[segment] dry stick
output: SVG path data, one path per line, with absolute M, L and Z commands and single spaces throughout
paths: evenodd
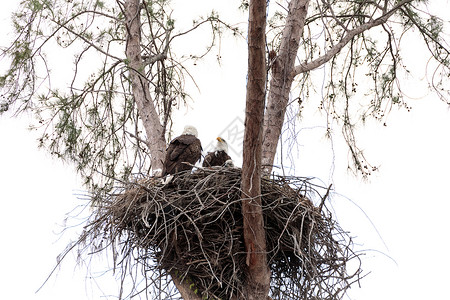
M 332 186 L 332 185 L 331 183 L 327 190 L 325 195 L 322 198 L 321 202 L 319 206 L 319 212 L 321 212 L 326 199 L 328 198 L 330 190 Z
M 136 267 L 144 268 L 152 289 L 159 289 L 155 283 L 167 280 L 163 276 L 176 270 L 180 278 L 189 278 L 200 293 L 207 293 L 210 298 L 219 297 L 224 299 L 239 298 L 243 290 L 242 270 L 245 266 L 246 253 L 242 243 L 242 226 L 240 176 L 240 168 L 219 168 L 215 169 L 201 169 L 191 174 L 187 172 L 176 174 L 170 184 L 165 185 L 151 177 L 137 182 L 123 182 L 118 190 L 98 203 L 83 236 L 72 247 L 78 246 L 84 254 L 88 245 L 94 252 L 104 248 L 105 240 L 113 252 L 115 263 L 120 274 L 133 272 L 133 278 L 137 283 Z M 301 177 L 275 177 L 262 181 L 262 192 L 263 212 L 266 224 L 267 249 L 270 254 L 270 263 L 274 284 L 282 284 L 286 289 L 278 290 L 272 285 L 272 295 L 285 299 L 305 299 L 314 297 L 341 299 L 345 291 L 351 284 L 360 280 L 361 268 L 348 274 L 345 263 L 360 256 L 351 250 L 352 241 L 331 217 L 324 202 L 331 190 L 313 184 Z M 318 198 L 314 194 L 319 195 L 320 211 L 305 196 Z M 134 261 L 129 270 L 125 269 L 125 263 Z M 327 190 L 323 198 L 317 191 L 321 189 Z M 170 287 L 161 285 L 168 294 Z

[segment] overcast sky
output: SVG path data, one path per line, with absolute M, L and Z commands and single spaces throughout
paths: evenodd
M 347 151 L 337 136 L 331 149 L 329 141 L 323 138 L 323 121 L 312 109 L 303 121 L 299 137 L 299 145 L 293 155 L 297 163 L 297 175 L 318 177 L 327 184 L 332 183 L 336 191 L 330 203 L 341 226 L 353 236 L 359 250 L 368 250 L 363 259 L 363 270 L 370 274 L 350 290 L 349 299 L 367 300 L 384 299 L 444 299 L 448 296 L 447 285 L 450 263 L 446 257 L 449 248 L 448 233 L 448 214 L 450 197 L 448 193 L 450 161 L 450 114 L 447 106 L 428 93 L 415 91 L 413 85 L 407 88 L 416 99 L 409 101 L 413 108 L 410 113 L 403 110 L 391 112 L 387 128 L 371 122 L 357 132 L 367 155 L 381 169 L 366 182 L 347 173 Z M 54 160 L 43 150 L 37 150 L 37 134 L 26 129 L 29 123 L 28 116 L 14 119 L 2 115 L 0 123 L 0 183 L 2 206 L 0 213 L 1 256 L 3 261 L 1 276 L 2 288 L 1 299 L 98 299 L 102 297 L 113 299 L 112 295 L 117 295 L 117 284 L 109 275 L 89 274 L 85 265 L 75 267 L 71 256 L 57 274 L 39 293 L 35 293 L 55 264 L 57 256 L 82 228 L 77 226 L 61 236 L 66 214 L 76 215 L 78 206 L 85 204 L 81 183 L 71 165 Z M 207 144 L 232 124 L 238 126 L 243 117 L 245 93 L 245 55 L 231 49 L 243 46 L 234 41 L 222 46 L 222 67 L 212 72 L 206 67 L 199 65 L 197 83 L 201 89 L 190 108 L 179 113 L 175 130 L 179 132 L 186 122 L 198 127 L 203 144 Z M 0 12 L 3 35 L 9 14 L 7 4 Z M 108 258 L 99 257 L 100 265 L 108 269 Z M 412 59 L 421 60 L 423 54 L 410 51 Z M 223 1 L 211 1 L 212 5 Z

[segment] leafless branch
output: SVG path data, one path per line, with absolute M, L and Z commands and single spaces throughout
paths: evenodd
M 335 45 L 328 51 L 323 55 L 312 61 L 295 66 L 292 76 L 294 77 L 302 73 L 310 71 L 322 65 L 330 60 L 338 53 L 356 36 L 372 28 L 380 25 L 385 23 L 396 11 L 402 8 L 402 6 L 413 1 L 414 0 L 405 0 L 398 3 L 388 11 L 378 18 L 347 31 L 344 37 Z

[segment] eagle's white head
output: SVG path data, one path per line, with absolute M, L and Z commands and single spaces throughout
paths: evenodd
M 217 137 L 217 141 L 215 149 L 215 151 L 223 151 L 228 154 L 228 145 L 226 141 L 222 138 L 221 137 Z
M 198 137 L 198 133 L 197 129 L 194 126 L 188 125 L 187 124 L 184 128 L 184 130 L 182 134 L 185 135 L 195 135 L 193 136 Z

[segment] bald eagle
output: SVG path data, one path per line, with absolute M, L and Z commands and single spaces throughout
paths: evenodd
M 202 148 L 200 140 L 197 138 L 198 134 L 197 129 L 192 126 L 186 126 L 182 134 L 170 142 L 168 147 L 166 151 L 166 155 L 163 167 L 163 176 L 177 173 L 183 171 L 190 170 L 194 167 L 188 164 L 195 164 L 201 157 Z
M 231 161 L 231 157 L 228 154 L 228 147 L 227 143 L 223 138 L 219 137 L 216 138 L 217 142 L 215 148 L 213 152 L 208 152 L 204 159 L 202 166 L 205 167 L 220 166 L 224 166 L 227 161 Z

